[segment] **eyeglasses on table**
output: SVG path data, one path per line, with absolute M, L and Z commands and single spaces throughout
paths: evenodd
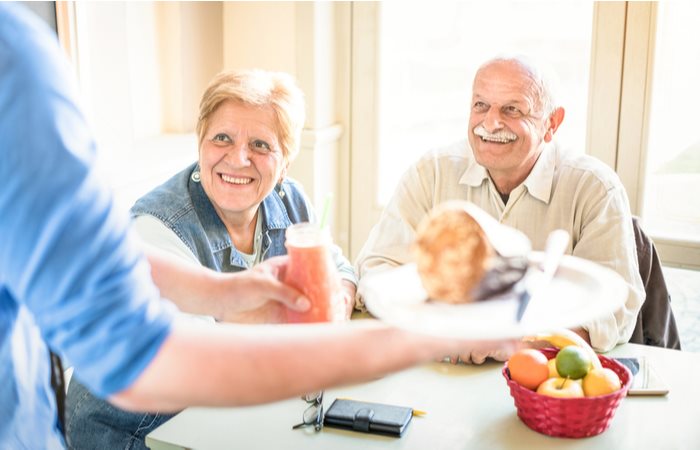
M 294 429 L 313 425 L 316 432 L 319 431 L 323 428 L 323 390 L 302 395 L 301 399 L 305 401 L 308 405 L 303 414 L 303 420 L 301 423 L 297 424 L 292 427 Z

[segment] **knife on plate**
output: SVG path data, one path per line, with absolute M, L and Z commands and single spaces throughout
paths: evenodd
M 528 306 L 536 294 L 547 286 L 553 277 L 559 265 L 561 258 L 565 252 L 570 238 L 569 233 L 562 229 L 558 229 L 551 232 L 548 236 L 545 246 L 543 258 L 539 264 L 530 265 L 521 281 L 523 289 L 519 296 L 519 302 L 516 317 L 517 322 L 521 321 Z

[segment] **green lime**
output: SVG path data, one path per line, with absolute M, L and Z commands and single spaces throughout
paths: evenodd
M 582 378 L 587 374 L 591 367 L 592 362 L 589 355 L 585 350 L 578 346 L 570 345 L 560 350 L 556 357 L 556 369 L 560 376 L 564 378 L 578 379 Z

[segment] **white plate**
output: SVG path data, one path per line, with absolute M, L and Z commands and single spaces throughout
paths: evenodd
M 415 264 L 409 264 L 362 277 L 359 289 L 365 304 L 371 314 L 380 319 L 395 326 L 434 336 L 465 339 L 494 339 L 517 338 L 537 332 L 578 326 L 612 313 L 623 305 L 628 295 L 627 285 L 617 273 L 600 265 L 572 256 L 563 256 L 555 276 L 549 284 L 533 296 L 521 323 L 515 320 L 518 303 L 516 294 L 512 292 L 480 302 L 458 305 L 430 302 L 418 276 Z M 532 252 L 530 259 L 533 265 L 542 259 L 542 252 Z

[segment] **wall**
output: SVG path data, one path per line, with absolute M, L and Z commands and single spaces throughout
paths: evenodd
M 347 131 L 344 121 L 339 121 L 345 104 L 342 99 L 348 88 L 342 77 L 350 68 L 335 55 L 347 55 L 348 38 L 341 33 L 348 18 L 347 2 L 225 2 L 223 7 L 224 31 L 224 65 L 226 69 L 245 68 L 258 68 L 288 72 L 295 76 L 306 97 L 307 115 L 299 155 L 290 167 L 289 175 L 302 183 L 314 204 L 320 209 L 328 193 L 333 193 L 333 213 L 330 219 L 331 230 L 337 243 L 346 251 L 349 247 L 348 230 L 348 184 L 347 143 L 343 138 Z
M 221 2 L 156 2 L 161 74 L 161 87 L 163 114 L 162 131 L 180 133 L 194 131 L 198 115 L 198 109 L 201 96 L 212 77 L 223 69 L 223 44 L 224 34 L 222 17 L 224 6 Z

